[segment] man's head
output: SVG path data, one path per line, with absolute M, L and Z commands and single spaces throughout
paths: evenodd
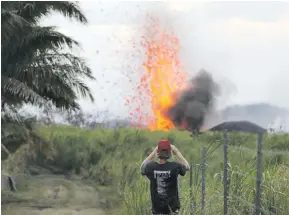
M 159 159 L 166 160 L 168 160 L 171 156 L 172 155 L 171 152 L 171 145 L 170 141 L 166 140 L 160 140 L 158 144 L 158 145 L 157 151 Z

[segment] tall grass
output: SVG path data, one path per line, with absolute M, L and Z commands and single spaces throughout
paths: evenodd
M 191 200 L 189 193 L 189 173 L 181 179 L 181 203 L 182 207 L 181 214 L 185 215 L 189 214 L 191 201 L 194 205 L 195 215 L 200 214 L 201 204 L 201 172 L 200 168 L 202 147 L 207 147 L 206 188 L 206 213 L 219 215 L 223 213 L 223 155 L 222 149 L 223 139 L 221 133 L 209 133 L 193 138 L 187 133 L 178 131 L 164 132 L 151 132 L 144 130 L 121 128 L 116 130 L 102 129 L 91 130 L 74 128 L 67 126 L 40 127 L 39 132 L 52 143 L 53 155 L 50 160 L 46 159 L 42 150 L 38 151 L 38 159 L 67 171 L 73 172 L 102 185 L 114 187 L 118 202 L 114 215 L 145 215 L 150 214 L 149 181 L 144 177 L 140 175 L 140 165 L 142 161 L 153 149 L 160 138 L 169 138 L 193 165 L 193 195 Z M 228 135 L 229 153 L 229 214 L 253 214 L 254 210 L 256 175 L 256 151 L 255 153 L 257 139 L 255 135 L 233 133 Z M 272 214 L 285 215 L 289 214 L 289 156 L 272 153 L 263 157 L 262 209 L 264 214 Z M 267 135 L 264 140 L 264 149 L 271 152 L 278 151 L 289 152 L 289 134 Z

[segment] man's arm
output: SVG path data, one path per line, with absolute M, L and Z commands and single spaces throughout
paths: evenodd
M 190 168 L 190 166 L 186 159 L 185 159 L 181 153 L 176 147 L 172 145 L 172 151 L 175 156 L 176 156 L 178 161 L 186 167 L 186 170 L 189 170 Z
M 145 170 L 148 163 L 149 163 L 153 160 L 157 153 L 157 147 L 152 151 L 154 152 L 151 152 L 147 158 L 142 162 L 141 167 L 141 174 L 144 175 L 146 174 Z

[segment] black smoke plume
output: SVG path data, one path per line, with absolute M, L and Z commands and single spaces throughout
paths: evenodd
M 176 104 L 168 110 L 168 117 L 174 122 L 175 126 L 184 128 L 194 133 L 199 133 L 204 121 L 206 114 L 210 111 L 214 104 L 215 98 L 219 91 L 218 86 L 214 81 L 210 73 L 209 73 L 203 69 L 189 82 L 189 88 L 182 92 L 177 99 Z

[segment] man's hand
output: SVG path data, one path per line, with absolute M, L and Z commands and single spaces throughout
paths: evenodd
M 157 153 L 158 147 L 156 146 L 153 151 L 155 153 Z
M 146 162 L 150 160 L 152 160 L 156 157 L 157 153 L 157 151 L 158 147 L 156 147 L 148 156 L 142 163 L 142 165 Z
M 176 156 L 180 163 L 184 164 L 188 170 L 190 167 L 188 163 L 181 153 L 176 147 L 177 146 L 171 145 L 172 152 L 175 156 L 176 154 Z
M 155 147 L 152 153 L 154 158 L 155 157 L 156 157 L 158 153 L 157 154 L 158 147 Z
M 171 150 L 173 155 L 178 155 L 176 154 L 180 151 L 175 147 L 177 146 L 171 145 Z

